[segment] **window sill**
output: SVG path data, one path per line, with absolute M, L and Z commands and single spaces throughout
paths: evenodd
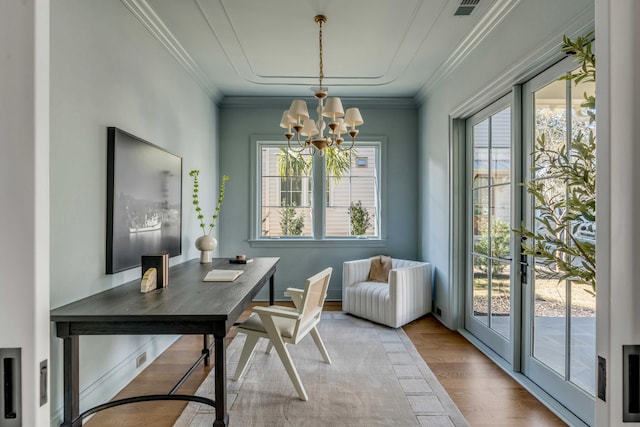
M 347 239 L 333 238 L 318 239 L 306 238 L 297 239 L 273 238 L 271 239 L 252 239 L 248 240 L 251 247 L 262 248 L 285 247 L 338 247 L 342 248 L 347 247 L 385 247 L 389 244 L 387 239 L 365 239 L 353 238 Z

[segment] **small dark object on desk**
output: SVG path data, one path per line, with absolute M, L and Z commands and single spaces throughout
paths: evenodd
M 245 264 L 249 263 L 253 261 L 253 259 L 243 259 L 245 260 L 239 259 L 229 259 L 229 263 L 236 264 Z

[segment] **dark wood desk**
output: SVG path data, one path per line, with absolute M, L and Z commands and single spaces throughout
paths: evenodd
M 270 287 L 270 303 L 273 304 L 274 286 L 274 275 L 279 258 L 255 258 L 253 262 L 246 264 L 230 264 L 227 259 L 215 259 L 210 264 L 200 264 L 197 259 L 172 267 L 169 274 L 169 287 L 144 294 L 140 293 L 140 281 L 136 280 L 52 310 L 49 317 L 56 323 L 57 336 L 63 339 L 64 355 L 64 426 L 74 427 L 82 425 L 83 418 L 97 411 L 122 404 L 148 400 L 190 400 L 214 406 L 216 410 L 215 426 L 228 426 L 226 379 L 226 353 L 225 338 L 229 330 L 262 287 L 268 282 Z M 110 403 L 79 413 L 79 335 L 156 335 L 160 334 L 202 334 L 204 338 L 204 348 L 201 357 L 168 395 L 143 396 Z M 209 364 L 209 348 L 208 337 L 211 333 L 214 339 L 215 400 L 192 396 L 174 394 L 186 377 L 202 361 Z M 245 272 L 233 282 L 201 282 L 207 271 L 214 269 L 241 269 Z

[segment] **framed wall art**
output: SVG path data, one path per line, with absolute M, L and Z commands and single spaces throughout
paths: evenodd
M 109 127 L 107 131 L 108 152 L 107 177 L 107 208 L 106 273 L 111 274 L 138 266 L 141 262 L 141 255 L 153 253 L 167 253 L 171 256 L 181 255 L 182 158 L 115 127 Z

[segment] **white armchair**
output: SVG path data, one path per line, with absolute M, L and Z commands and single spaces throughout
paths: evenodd
M 397 328 L 430 312 L 432 303 L 431 294 L 432 285 L 431 274 L 431 267 L 430 263 L 397 259 L 392 259 L 392 269 L 390 270 L 388 283 L 368 281 L 371 259 L 343 262 L 342 305 L 344 311 L 363 318 L 392 327 Z

